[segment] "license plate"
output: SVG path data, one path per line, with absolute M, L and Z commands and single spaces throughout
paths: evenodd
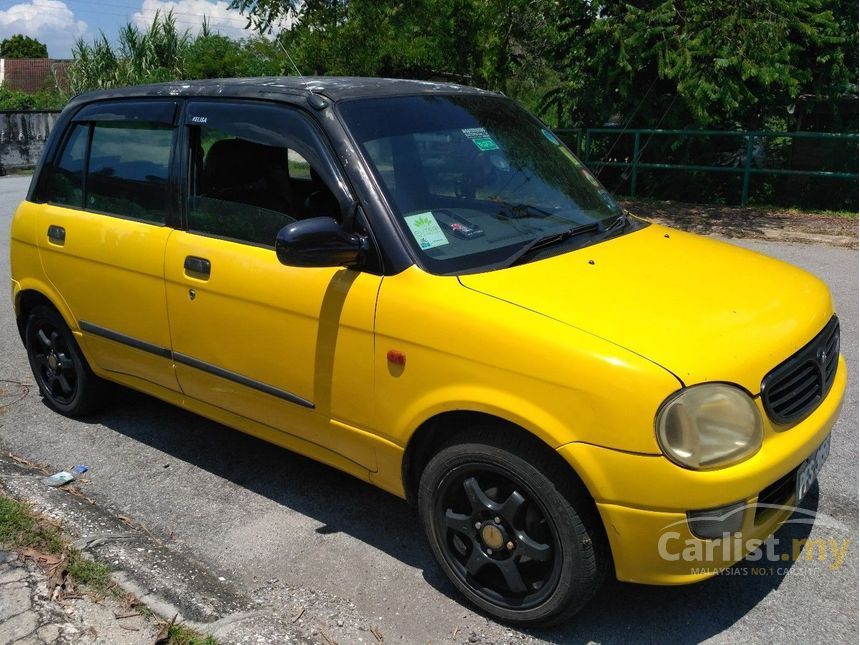
M 829 434 L 822 444 L 817 448 L 813 454 L 809 457 L 798 467 L 796 481 L 796 499 L 795 504 L 798 505 L 810 489 L 816 480 L 821 469 L 829 454 L 831 438 Z

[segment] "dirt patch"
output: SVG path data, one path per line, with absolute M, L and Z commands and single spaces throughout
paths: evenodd
M 854 217 L 772 208 L 705 205 L 665 201 L 621 201 L 622 205 L 633 213 L 669 226 L 696 233 L 721 236 L 731 238 L 750 238 L 784 242 L 816 243 L 858 249 L 858 219 Z

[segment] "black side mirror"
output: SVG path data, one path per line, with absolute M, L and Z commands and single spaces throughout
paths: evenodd
M 361 264 L 369 248 L 369 242 L 366 237 L 348 233 L 331 217 L 315 217 L 291 223 L 280 230 L 276 240 L 276 251 L 278 259 L 282 264 L 290 266 L 307 267 L 353 266 Z

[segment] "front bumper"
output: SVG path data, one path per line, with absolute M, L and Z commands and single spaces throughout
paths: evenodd
M 582 478 L 595 500 L 606 530 L 619 580 L 651 584 L 685 584 L 705 579 L 745 557 L 747 551 L 738 547 L 752 540 L 763 540 L 773 534 L 791 514 L 795 502 L 793 493 L 784 502 L 788 509 L 756 513 L 754 506 L 761 491 L 793 471 L 824 441 L 838 418 L 847 381 L 845 359 L 840 356 L 836 377 L 828 395 L 806 419 L 787 429 L 767 427 L 761 451 L 745 461 L 727 468 L 710 471 L 695 471 L 681 468 L 662 456 L 624 452 L 583 443 L 570 443 L 557 450 Z M 686 520 L 686 512 L 721 507 L 740 501 L 747 502 L 740 533 L 731 537 L 732 545 L 720 544 L 727 540 L 703 540 L 692 535 Z M 681 556 L 684 547 L 690 547 L 689 553 L 708 553 L 705 558 Z

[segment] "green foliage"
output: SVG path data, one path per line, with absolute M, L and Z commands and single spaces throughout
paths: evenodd
M 766 121 L 780 120 L 789 128 L 793 105 L 800 97 L 831 103 L 857 83 L 857 3 L 846 0 L 741 0 L 733 3 L 710 0 L 645 0 L 641 2 L 572 0 L 411 0 L 232 0 L 231 6 L 247 16 L 250 24 L 263 34 L 288 24 L 279 36 L 302 73 L 389 76 L 455 80 L 503 91 L 536 109 L 556 125 L 589 125 L 617 121 L 638 125 L 740 127 L 762 127 Z
M 188 78 L 197 79 L 240 76 L 243 65 L 243 60 L 240 43 L 225 36 L 216 34 L 212 35 L 203 35 L 190 44 L 186 53 L 185 71 Z
M 544 106 L 555 110 L 569 122 L 580 123 L 610 120 L 616 115 L 624 119 L 635 113 L 633 124 L 655 124 L 666 115 L 671 123 L 695 123 L 706 126 L 760 128 L 767 116 L 786 113 L 786 108 L 804 94 L 835 96 L 845 92 L 851 79 L 856 83 L 856 55 L 843 48 L 856 28 L 856 9 L 852 28 L 835 17 L 842 3 L 837 0 L 753 0 L 737 2 L 714 2 L 710 0 L 652 1 L 633 4 L 610 2 L 588 8 L 589 17 L 561 33 L 559 52 L 564 60 L 561 84 L 547 95 Z
M 48 51 L 46 45 L 35 39 L 25 35 L 19 34 L 15 34 L 10 37 L 5 39 L 0 42 L 0 58 L 17 59 L 48 58 Z
M 188 32 L 179 32 L 172 11 L 166 14 L 156 13 L 152 23 L 144 32 L 129 22 L 121 29 L 114 47 L 103 33 L 89 45 L 80 38 L 73 49 L 73 61 L 68 70 L 69 85 L 73 94 L 90 89 L 115 87 L 172 80 L 179 78 L 183 75 L 183 65 L 190 41 Z
M 31 511 L 27 505 L 16 500 L 0 495 L 0 546 L 9 549 L 28 547 L 50 554 L 58 554 L 64 549 L 64 543 L 61 535 L 56 528 L 39 520 Z
M 173 12 L 163 13 L 157 12 L 150 27 L 142 31 L 130 22 L 121 28 L 114 46 L 104 33 L 90 43 L 80 40 L 76 44 L 68 74 L 70 89 L 73 94 L 89 90 L 185 79 L 220 78 L 242 76 L 263 76 L 284 74 L 286 59 L 276 43 L 260 37 L 241 40 L 234 40 L 213 32 L 205 18 L 200 33 L 193 37 L 189 31 L 179 32 Z
M 29 93 L 18 90 L 13 90 L 0 86 L 0 110 L 16 111 L 37 110 L 51 110 L 60 109 L 65 102 L 66 98 L 63 94 L 56 90 L 44 90 L 33 93 Z

